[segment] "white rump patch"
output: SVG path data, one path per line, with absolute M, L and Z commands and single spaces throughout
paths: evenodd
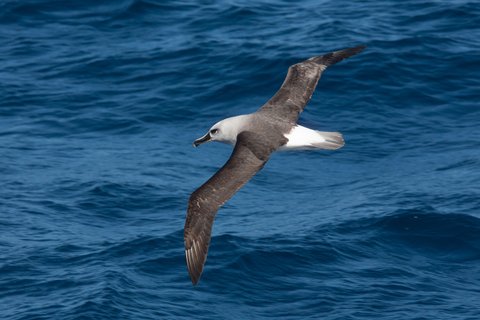
M 284 135 L 289 141 L 283 146 L 278 149 L 281 150 L 317 149 L 325 149 L 334 150 L 340 148 L 344 145 L 344 142 L 342 134 L 338 132 L 323 132 L 314 130 L 298 125 L 294 127 L 289 133 Z

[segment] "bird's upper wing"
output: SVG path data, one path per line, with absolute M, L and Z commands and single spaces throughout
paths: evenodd
M 366 46 L 355 47 L 329 53 L 322 56 L 317 56 L 296 64 L 289 67 L 287 75 L 281 87 L 269 101 L 258 110 L 259 113 L 266 113 L 271 117 L 282 119 L 291 123 L 296 123 L 299 116 L 309 101 L 323 72 L 327 67 L 356 54 L 363 50 Z
M 258 139 L 253 132 L 243 132 L 238 135 L 236 144 L 231 156 L 224 166 L 190 196 L 184 230 L 185 253 L 188 270 L 193 284 L 198 282 L 202 272 L 207 255 L 210 241 L 212 226 L 217 210 L 227 201 L 246 183 L 264 166 L 275 146 L 269 146 L 261 143 L 262 139 Z

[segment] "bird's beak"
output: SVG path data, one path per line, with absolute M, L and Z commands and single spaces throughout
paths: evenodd
M 196 147 L 201 144 L 207 142 L 211 140 L 211 136 L 209 132 L 208 133 L 193 142 L 193 146 Z

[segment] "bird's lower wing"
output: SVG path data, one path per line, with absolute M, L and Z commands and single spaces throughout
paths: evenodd
M 257 139 L 248 132 L 241 132 L 237 138 L 237 142 L 231 156 L 224 166 L 190 196 L 187 213 L 184 231 L 185 253 L 188 270 L 193 284 L 197 284 L 201 275 L 207 256 L 213 222 L 217 211 L 228 200 L 264 166 L 273 148 L 259 144 Z
M 313 57 L 309 59 L 291 66 L 288 70 L 287 75 L 281 87 L 269 101 L 257 111 L 261 113 L 266 113 L 271 117 L 282 119 L 291 123 L 296 123 L 300 114 L 303 110 L 309 101 L 323 72 L 327 67 L 356 54 L 363 50 L 364 46 L 355 47 L 329 53 L 322 56 Z

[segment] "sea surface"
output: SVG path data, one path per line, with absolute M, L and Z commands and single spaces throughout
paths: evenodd
M 93 1 L 0 0 L 0 320 L 40 319 L 410 319 L 480 319 L 480 6 L 478 1 L 405 0 L 363 1 L 210 0 L 200 1 L 147 0 Z M 221 118 L 253 112 L 269 99 L 283 82 L 288 66 L 312 56 L 360 44 L 369 46 L 364 52 L 327 69 L 300 120 L 303 125 L 324 131 L 342 131 L 347 145 L 336 151 L 275 153 L 262 171 L 232 198 L 217 214 L 207 263 L 199 285 L 192 286 L 185 266 L 183 228 L 189 195 L 223 165 L 231 153 L 231 146 L 211 143 L 194 149 L 191 144 Z

